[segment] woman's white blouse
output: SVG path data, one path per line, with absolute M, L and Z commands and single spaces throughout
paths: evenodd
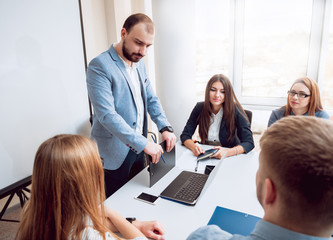
M 217 114 L 212 113 L 211 118 L 210 125 L 208 133 L 208 141 L 212 141 L 219 142 L 219 132 L 221 124 L 221 123 L 223 116 L 223 107 L 221 107 L 221 108 Z

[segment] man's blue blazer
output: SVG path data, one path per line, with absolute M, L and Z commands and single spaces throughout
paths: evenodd
M 138 154 L 142 152 L 148 142 L 147 137 L 147 111 L 151 118 L 156 124 L 159 130 L 166 126 L 170 126 L 159 100 L 153 91 L 150 82 L 146 73 L 144 62 L 140 59 L 137 69 L 139 76 L 144 107 L 144 121 L 143 134 L 136 133 L 137 115 L 137 111 L 133 95 L 133 86 L 130 80 L 124 64 L 122 60 L 112 45 L 109 50 L 104 52 L 92 60 L 89 64 L 87 71 L 87 83 L 88 93 L 94 110 L 93 123 L 91 132 L 91 136 L 97 143 L 100 155 L 104 160 L 104 168 L 112 170 L 119 168 L 130 150 Z

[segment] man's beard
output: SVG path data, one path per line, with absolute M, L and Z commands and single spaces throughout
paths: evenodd
M 124 40 L 122 47 L 122 52 L 124 57 L 128 60 L 132 62 L 136 62 L 140 61 L 140 60 L 143 56 L 141 54 L 137 53 L 132 53 L 130 54 L 128 50 L 125 45 L 126 45 L 126 41 Z M 139 58 L 136 58 L 137 57 Z

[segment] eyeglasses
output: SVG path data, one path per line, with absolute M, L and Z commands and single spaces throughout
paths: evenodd
M 301 92 L 297 93 L 296 91 L 288 91 L 288 95 L 292 97 L 294 97 L 296 94 L 298 98 L 306 98 L 312 96 Z

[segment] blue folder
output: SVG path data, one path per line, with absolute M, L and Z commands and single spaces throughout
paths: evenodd
M 217 225 L 223 230 L 232 234 L 238 234 L 246 236 L 250 235 L 250 234 L 253 230 L 256 224 L 261 218 L 255 216 L 240 212 L 225 208 L 218 206 L 217 206 L 209 222 L 208 221 L 208 225 Z

